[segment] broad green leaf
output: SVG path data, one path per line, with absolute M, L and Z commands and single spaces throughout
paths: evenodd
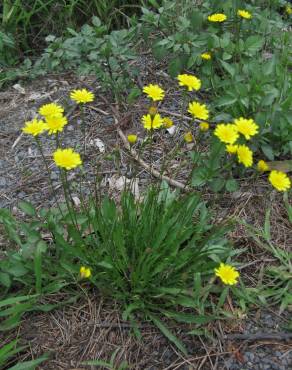
M 0 272 L 0 286 L 1 284 L 7 288 L 9 288 L 11 285 L 11 280 L 9 274 L 8 274 L 4 272 Z
M 226 62 L 222 60 L 220 60 L 220 62 L 224 69 L 233 77 L 235 76 L 236 70 L 236 66 Z
M 268 159 L 272 161 L 274 160 L 274 154 L 273 149 L 270 145 L 266 144 L 267 145 L 262 145 L 261 148 L 263 152 Z
M 18 204 L 18 206 L 22 212 L 23 211 L 26 215 L 31 216 L 36 216 L 36 211 L 32 204 L 28 202 L 24 201 L 20 201 Z
M 245 47 L 249 52 L 254 53 L 260 50 L 262 47 L 265 40 L 262 36 L 258 35 L 252 35 L 247 38 L 245 42 Z
M 237 100 L 237 97 L 224 95 L 225 96 L 223 96 L 216 100 L 215 105 L 217 107 L 229 106 L 234 104 Z
M 234 192 L 238 190 L 239 188 L 239 186 L 237 180 L 233 179 L 228 179 L 226 182 L 225 186 L 226 190 L 230 192 Z

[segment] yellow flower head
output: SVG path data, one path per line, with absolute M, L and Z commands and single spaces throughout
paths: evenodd
M 53 153 L 53 157 L 55 164 L 59 167 L 67 169 L 65 170 L 70 170 L 82 164 L 82 161 L 80 157 L 79 153 L 74 152 L 72 148 L 68 148 L 66 149 L 58 149 Z
M 22 129 L 23 132 L 31 135 L 36 136 L 42 133 L 47 130 L 47 127 L 43 120 L 32 119 L 34 120 L 25 122 L 25 126 Z
M 131 144 L 135 144 L 137 140 L 138 136 L 137 138 L 137 135 L 133 134 L 131 134 L 127 136 L 128 142 Z
M 48 116 L 61 114 L 64 112 L 64 108 L 61 106 L 57 104 L 53 103 L 48 103 L 50 104 L 46 104 L 40 107 L 39 111 L 38 111 L 40 115 L 41 115 L 44 117 L 48 117 Z
M 237 153 L 238 145 L 231 144 L 227 144 L 229 145 L 226 145 L 226 151 L 230 154 L 235 154 Z
M 221 13 L 216 13 L 214 14 L 213 14 L 209 16 L 208 15 L 208 20 L 211 22 L 224 22 L 227 18 L 227 16 L 225 14 Z
M 250 149 L 250 148 L 245 145 L 238 145 L 237 151 L 238 161 L 238 162 L 243 164 L 246 167 L 251 167 L 253 163 L 253 153 Z
M 205 60 L 210 60 L 212 57 L 211 53 L 207 52 L 201 54 L 201 58 Z
M 181 74 L 177 77 L 180 86 L 186 86 L 188 89 L 188 91 L 199 90 L 201 87 L 201 80 L 196 77 L 192 75 L 186 74 Z
M 221 142 L 228 144 L 234 144 L 238 138 L 239 136 L 235 127 L 235 125 L 231 124 L 218 124 L 214 132 L 214 135 L 218 137 Z
M 219 267 L 215 269 L 215 275 L 219 277 L 224 284 L 229 285 L 233 285 L 237 284 L 237 280 L 239 277 L 239 273 L 233 266 L 222 263 L 221 262 Z
M 164 90 L 157 85 L 149 84 L 143 88 L 143 92 L 147 94 L 147 96 L 153 100 L 154 101 L 158 101 L 163 100 L 165 94 Z
M 287 5 L 285 9 L 287 14 L 290 15 L 292 14 L 292 7 L 289 5 Z
M 259 160 L 259 162 L 257 164 L 257 168 L 259 172 L 264 172 L 269 171 L 269 167 L 267 163 L 263 160 Z
M 245 19 L 251 19 L 252 17 L 251 13 L 249 13 L 249 12 L 245 10 L 240 10 L 240 9 L 237 11 L 237 15 Z
M 242 117 L 239 118 L 234 120 L 234 123 L 238 132 L 244 135 L 245 139 L 248 140 L 253 136 L 257 134 L 258 132 L 259 126 L 255 123 L 253 119 L 246 119 Z
M 275 170 L 272 170 L 269 176 L 269 180 L 273 187 L 277 189 L 279 191 L 286 191 L 290 189 L 291 187 L 291 182 L 288 176 L 283 172 Z
M 185 134 L 184 135 L 184 139 L 186 143 L 191 143 L 193 140 L 193 136 L 191 132 L 190 131 Z
M 62 115 L 63 114 L 58 114 L 54 115 L 46 117 L 46 124 L 48 132 L 51 136 L 51 134 L 55 134 L 58 132 L 62 132 L 64 128 L 64 126 L 68 123 L 67 118 Z
M 163 124 L 165 128 L 169 128 L 173 126 L 174 124 L 172 120 L 168 117 L 164 117 L 163 120 Z
M 208 122 L 201 122 L 199 125 L 200 130 L 204 132 L 209 130 L 210 125 L 209 124 Z
M 88 103 L 93 101 L 95 97 L 94 94 L 86 89 L 76 89 L 71 92 L 70 95 L 71 100 L 75 101 L 76 103 L 81 104 Z
M 161 114 L 155 114 L 153 117 L 149 114 L 142 116 L 142 122 L 144 126 L 145 129 L 149 130 L 153 129 L 157 129 L 163 126 L 163 120 L 160 115 Z
M 203 120 L 207 120 L 209 117 L 209 112 L 205 104 L 201 104 L 198 102 L 194 101 L 194 102 L 189 103 L 188 112 L 193 115 L 194 118 L 202 119 Z
M 81 266 L 80 269 L 80 277 L 83 278 L 90 278 L 91 276 L 91 269 L 89 268 L 84 267 L 86 266 Z

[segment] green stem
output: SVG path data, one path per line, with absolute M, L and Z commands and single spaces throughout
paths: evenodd
M 80 107 L 81 113 L 81 124 L 83 136 L 83 155 L 85 159 L 86 149 L 86 131 L 84 115 L 84 106 L 82 103 Z
M 69 214 L 73 225 L 75 226 L 76 230 L 80 233 L 77 222 L 76 217 L 74 217 L 74 211 L 70 204 L 74 204 L 70 193 L 68 180 L 66 171 L 62 169 L 60 169 L 60 176 L 64 192 L 65 200 L 68 211 Z
M 58 208 L 60 213 L 62 216 L 63 218 L 63 214 L 58 201 L 55 191 L 52 181 L 51 176 L 51 172 L 46 160 L 43 150 L 42 145 L 38 137 L 35 137 L 36 142 L 40 153 L 42 157 L 44 163 L 48 174 L 49 182 L 52 192 L 53 195 Z

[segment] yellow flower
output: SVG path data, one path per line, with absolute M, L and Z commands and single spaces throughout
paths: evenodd
M 79 153 L 74 152 L 72 148 L 69 148 L 65 149 L 58 149 L 53 153 L 53 157 L 55 164 L 59 167 L 67 169 L 65 170 L 70 170 L 82 164 L 82 162 Z
M 64 128 L 64 127 L 68 122 L 66 117 L 65 117 L 61 114 L 55 114 L 57 115 L 47 116 L 46 119 L 46 124 L 48 132 L 51 136 L 51 134 L 55 134 L 58 132 L 62 132 Z
M 237 151 L 238 161 L 238 162 L 243 164 L 246 167 L 251 167 L 253 163 L 253 152 L 245 145 L 238 145 Z
M 242 117 L 239 118 L 234 120 L 234 123 L 238 132 L 244 135 L 245 139 L 248 140 L 253 136 L 257 134 L 258 132 L 259 126 L 255 123 L 253 119 L 246 119 Z
M 47 130 L 47 127 L 43 120 L 32 119 L 34 120 L 25 122 L 25 126 L 22 129 L 23 132 L 31 135 L 36 136 L 42 133 Z
M 46 104 L 40 107 L 39 111 L 38 111 L 40 115 L 44 116 L 42 117 L 47 117 L 52 115 L 61 114 L 64 112 L 64 108 L 61 106 L 57 104 L 53 103 L 48 103 L 50 104 Z
M 154 101 L 158 101 L 163 100 L 165 94 L 164 90 L 157 85 L 149 84 L 143 88 L 143 92 L 147 94 L 147 96 L 153 100 Z
M 127 136 L 128 141 L 131 145 L 132 144 L 136 143 L 137 139 L 137 135 L 131 134 Z
M 203 131 L 208 131 L 210 126 L 208 122 L 201 122 L 199 125 L 200 130 Z
M 211 22 L 224 22 L 227 18 L 225 14 L 221 13 L 217 13 L 213 14 L 209 16 L 208 15 L 208 20 Z
M 264 172 L 269 171 L 269 167 L 267 163 L 263 160 L 259 160 L 258 165 L 257 163 L 257 168 L 259 172 Z
M 211 53 L 207 52 L 201 54 L 201 58 L 205 60 L 210 60 L 212 58 Z
M 201 86 L 201 80 L 196 77 L 192 75 L 186 74 L 181 74 L 177 77 L 180 86 L 186 86 L 188 89 L 188 91 L 199 90 Z
M 251 19 L 252 17 L 251 13 L 249 13 L 249 12 L 245 10 L 240 10 L 240 9 L 237 11 L 237 15 L 245 19 Z
M 226 146 L 226 151 L 231 154 L 235 154 L 237 153 L 238 145 L 229 144 L 227 145 Z
M 162 126 L 163 124 L 163 120 L 160 115 L 161 114 L 155 114 L 153 117 L 149 114 L 142 116 L 142 122 L 144 126 L 144 128 L 148 130 L 155 129 L 156 129 Z
M 193 136 L 191 132 L 190 131 L 185 134 L 184 135 L 184 139 L 186 143 L 191 143 L 193 140 Z
M 285 191 L 289 190 L 291 186 L 291 182 L 289 178 L 284 172 L 274 170 L 270 172 L 269 179 L 270 182 L 273 186 L 275 188 L 279 191 Z
M 189 107 L 188 112 L 194 116 L 194 118 L 202 119 L 203 120 L 207 120 L 209 117 L 209 112 L 205 104 L 201 104 L 195 101 L 190 103 L 189 102 Z
M 174 125 L 172 120 L 168 117 L 164 117 L 163 120 L 163 124 L 165 128 L 169 128 L 173 126 Z
M 86 266 L 81 266 L 80 269 L 80 274 L 81 278 L 90 278 L 91 274 L 91 269 L 89 268 L 84 267 Z
M 73 90 L 70 94 L 70 98 L 74 101 L 79 104 L 88 103 L 93 101 L 95 97 L 94 94 L 86 89 L 75 89 L 77 90 Z
M 231 124 L 218 124 L 214 132 L 214 135 L 218 137 L 221 142 L 228 144 L 234 144 L 238 138 L 239 136 L 235 127 L 235 125 Z
M 290 15 L 292 14 L 292 7 L 289 5 L 287 5 L 285 9 L 287 14 Z
M 215 275 L 219 277 L 224 284 L 229 285 L 233 285 L 237 284 L 237 280 L 239 276 L 239 274 L 237 270 L 232 266 L 227 264 L 221 263 L 220 262 L 220 266 L 213 271 L 215 271 Z

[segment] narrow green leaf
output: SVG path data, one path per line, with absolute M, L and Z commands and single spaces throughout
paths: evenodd
M 164 323 L 155 316 L 152 314 L 148 314 L 150 318 L 153 322 L 158 328 L 166 337 L 168 339 L 177 346 L 177 347 L 180 351 L 186 355 L 187 355 L 187 351 L 185 347 L 181 341 L 164 325 Z
M 41 357 L 37 359 L 29 361 L 19 363 L 16 365 L 8 369 L 9 370 L 34 370 L 38 365 L 47 360 L 48 360 L 49 356 L 50 355 L 46 354 Z

